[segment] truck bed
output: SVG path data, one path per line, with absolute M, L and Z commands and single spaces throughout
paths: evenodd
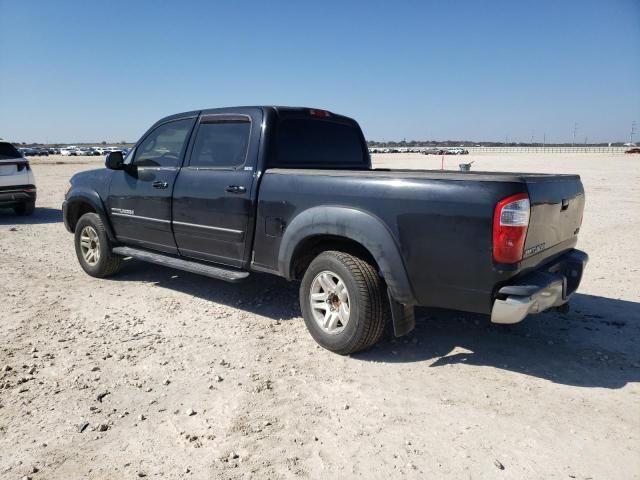
M 380 219 L 396 240 L 418 304 L 489 313 L 494 291 L 510 280 L 542 265 L 575 246 L 584 208 L 584 197 L 580 176 L 555 174 L 425 170 L 338 170 L 274 168 L 266 170 L 261 180 L 258 203 L 254 263 L 260 269 L 277 271 L 279 267 L 276 263 L 281 245 L 281 234 L 299 213 L 314 207 L 341 206 L 363 211 Z M 496 204 L 505 197 L 527 192 L 531 203 L 530 225 L 525 246 L 525 256 L 521 262 L 511 265 L 494 264 L 492 252 L 492 221 Z

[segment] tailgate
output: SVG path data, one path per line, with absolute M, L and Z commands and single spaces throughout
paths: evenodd
M 18 171 L 18 166 L 16 163 L 0 162 L 0 176 L 15 175 Z
M 24 171 L 28 164 L 28 160 L 21 157 L 14 159 L 0 159 L 0 175 L 4 176 L 11 175 Z
M 531 205 L 530 218 L 524 250 L 524 259 L 538 255 L 551 249 L 556 253 L 563 250 L 563 244 L 568 249 L 575 245 L 581 224 L 585 200 L 584 191 L 579 175 L 546 175 L 542 176 L 528 175 L 524 177 L 526 183 Z

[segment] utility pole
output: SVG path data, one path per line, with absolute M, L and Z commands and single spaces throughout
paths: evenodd
M 574 126 L 573 137 L 572 146 L 575 146 L 576 133 L 577 131 L 578 123 L 576 122 L 574 122 Z

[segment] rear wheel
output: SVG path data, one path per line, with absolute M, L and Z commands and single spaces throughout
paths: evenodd
M 14 206 L 14 210 L 17 215 L 24 216 L 28 216 L 32 215 L 35 209 L 35 201 L 33 200 L 28 200 L 23 203 L 15 207 Z
M 300 298 L 301 308 L 307 328 L 318 344 L 327 349 L 340 354 L 348 354 L 367 349 L 379 341 L 384 331 L 384 316 L 385 310 L 383 282 L 372 265 L 358 257 L 339 251 L 326 251 L 317 256 L 310 264 L 303 278 L 300 288 Z
M 94 213 L 86 213 L 79 220 L 75 228 L 75 248 L 77 257 L 81 266 L 85 272 L 92 276 L 100 278 L 114 274 L 120 269 L 122 261 L 122 257 L 113 254 L 111 250 L 111 245 L 107 236 L 100 216 Z

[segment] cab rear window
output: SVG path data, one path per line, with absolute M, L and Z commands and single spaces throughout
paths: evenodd
M 7 160 L 12 159 L 21 158 L 22 156 L 18 150 L 14 146 L 9 143 L 5 142 L 0 142 L 0 160 Z
M 272 161 L 272 166 L 285 168 L 292 167 L 317 168 L 366 168 L 368 163 L 360 130 L 356 125 L 351 123 L 309 118 L 284 118 L 279 123 L 277 128 L 275 157 Z

